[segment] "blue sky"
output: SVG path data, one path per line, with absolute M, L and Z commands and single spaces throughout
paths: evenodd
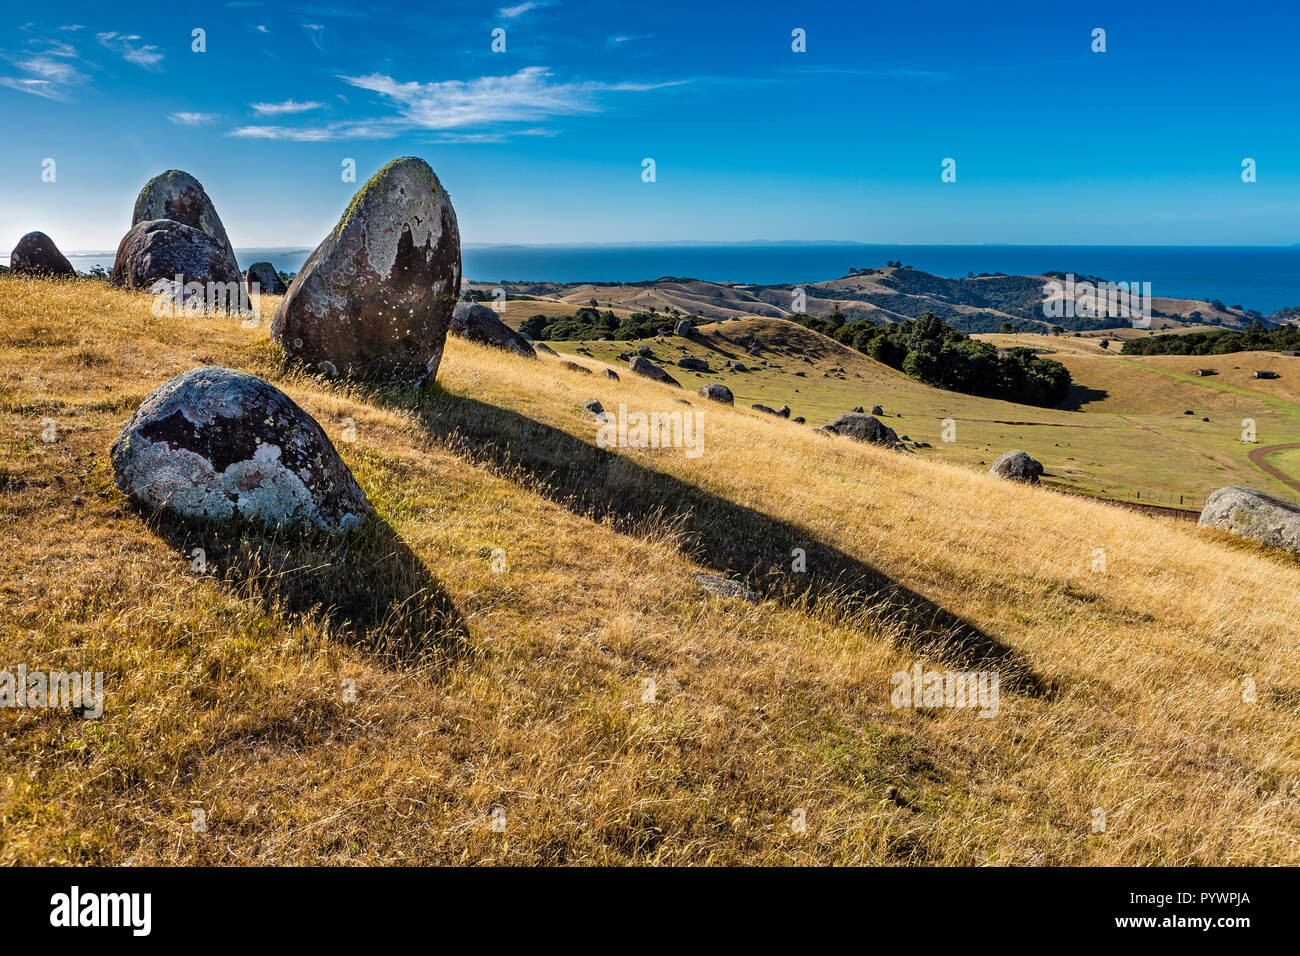
M 1291 1 L 1227 7 L 1208 3 L 858 3 L 556 2 L 357 4 L 137 2 L 119 11 L 102 2 L 6 2 L 0 62 L 0 248 L 39 228 L 66 249 L 113 249 L 128 226 L 136 193 L 147 178 L 167 168 L 184 168 L 205 183 L 236 247 L 315 245 L 332 226 L 361 181 L 390 158 L 413 154 L 428 159 L 453 197 L 465 242 L 536 243 L 781 239 L 914 243 L 1300 243 L 1300 6 Z M 941 162 L 957 161 L 957 182 L 941 183 Z M 1257 161 L 1257 182 L 1240 181 L 1245 157 Z M 341 181 L 343 160 L 356 160 L 358 183 Z M 1093 29 L 1106 29 L 1106 53 L 1091 52 Z M 806 30 L 806 53 L 791 50 L 794 28 Z M 206 30 L 206 52 L 192 52 L 193 29 Z M 642 160 L 655 159 L 656 182 L 642 182 Z M 55 182 L 41 182 L 42 161 L 55 160 Z M 505 53 L 490 49 L 495 28 L 505 29 Z

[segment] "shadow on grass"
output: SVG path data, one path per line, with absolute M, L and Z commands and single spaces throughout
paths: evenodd
M 1060 410 L 1077 411 L 1087 404 L 1104 400 L 1110 396 L 1106 390 L 1092 388 L 1075 383 L 1070 385 L 1065 397 L 1057 406 Z
M 297 615 L 324 623 L 339 640 L 378 657 L 385 666 L 441 666 L 468 655 L 471 649 L 466 622 L 442 586 L 394 529 L 373 512 L 362 527 L 337 536 L 313 529 L 270 528 L 248 521 L 190 521 L 162 511 L 145 515 L 149 528 L 193 565 L 201 561 L 212 575 L 241 597 L 259 602 L 268 612 Z
M 574 512 L 607 521 L 622 532 L 639 536 L 658 526 L 673 529 L 691 558 L 719 573 L 746 580 L 768 598 L 787 603 L 809 602 L 848 618 L 859 613 L 900 625 L 900 645 L 913 652 L 942 659 L 959 668 L 999 670 L 1002 686 L 1035 696 L 1048 694 L 1053 689 L 1010 647 L 864 562 L 814 538 L 798 526 L 740 505 L 528 417 L 432 386 L 415 395 L 374 392 L 371 397 L 416 413 L 429 433 L 459 455 L 488 466 Z M 805 549 L 807 573 L 791 571 L 793 548 Z

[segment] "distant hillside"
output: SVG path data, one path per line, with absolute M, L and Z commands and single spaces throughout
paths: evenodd
M 819 319 L 839 312 L 847 322 L 900 322 L 930 312 L 962 333 L 1001 332 L 1008 326 L 1025 331 L 1050 331 L 1055 325 L 1071 332 L 1131 327 L 1131 319 L 1115 314 L 1094 318 L 1067 314 L 1055 319 L 1046 308 L 1048 284 L 1065 276 L 1057 273 L 1033 276 L 985 275 L 951 279 L 908 267 L 893 266 L 861 270 L 841 278 L 812 283 L 763 285 L 712 282 L 676 277 L 629 283 L 506 283 L 501 286 L 510 296 L 526 296 L 580 307 L 595 304 L 602 309 L 661 312 L 670 315 L 696 315 L 713 319 L 753 317 L 785 317 L 801 312 Z M 1225 306 L 1220 302 L 1154 296 L 1151 301 L 1151 328 L 1161 329 L 1203 325 L 1239 328 L 1266 317 Z M 478 283 L 468 288 L 484 292 L 496 286 Z M 1078 276 L 1078 281 L 1100 281 L 1098 277 Z

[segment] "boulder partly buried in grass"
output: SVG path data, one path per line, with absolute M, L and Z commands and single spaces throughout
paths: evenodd
M 407 157 L 390 162 L 360 189 L 334 229 L 317 248 L 291 284 L 272 321 L 271 334 L 289 358 L 352 376 L 419 384 L 436 376 L 461 282 L 461 250 L 457 220 L 449 198 L 431 167 L 421 159 Z
M 478 303 L 458 302 L 455 307 L 449 328 L 451 334 L 482 344 L 515 352 L 526 357 L 536 358 L 537 352 L 525 337 L 502 322 L 494 310 Z
M 1043 465 L 1023 451 L 1015 450 L 1003 453 L 989 469 L 989 475 L 1000 478 L 1037 484 L 1043 472 Z
M 126 424 L 110 450 L 116 484 L 129 498 L 146 507 L 166 509 L 188 519 L 226 519 L 238 516 L 272 525 L 306 524 L 335 532 L 360 525 L 370 509 L 366 496 L 318 423 L 280 390 L 253 375 L 216 366 L 204 366 L 176 376 L 149 395 Z
M 1293 503 L 1256 490 L 1230 485 L 1213 492 L 1208 498 L 1198 521 L 1199 526 L 1222 530 L 1272 546 L 1300 552 L 1300 506 Z
M 75 270 L 67 259 L 48 236 L 42 232 L 34 231 L 23 236 L 12 250 L 10 266 L 15 274 L 50 277 L 70 276 L 75 275 Z
M 637 355 L 632 357 L 630 364 L 630 370 L 634 373 L 650 379 L 680 388 L 680 383 L 670 375 L 662 368 L 641 356 Z
M 700 387 L 698 390 L 699 395 L 708 399 L 721 403 L 730 405 L 734 404 L 734 396 L 731 390 L 726 386 L 720 383 L 710 383 Z
M 886 426 L 873 416 L 857 413 L 848 413 L 841 416 L 831 423 L 822 427 L 822 431 L 844 436 L 854 440 L 889 447 L 899 447 L 901 443 L 895 431 Z

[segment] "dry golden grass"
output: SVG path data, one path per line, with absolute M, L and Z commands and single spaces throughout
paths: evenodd
M 223 319 L 155 319 L 146 298 L 87 281 L 43 282 L 0 277 L 0 630 L 5 668 L 104 670 L 107 704 L 100 721 L 60 711 L 0 711 L 0 863 L 619 863 L 1228 864 L 1300 862 L 1300 662 L 1293 631 L 1300 562 L 1188 526 L 992 479 L 948 464 L 824 437 L 782 419 L 704 404 L 704 456 L 690 460 L 679 450 L 600 450 L 582 400 L 674 411 L 681 393 L 625 374 L 618 383 L 450 340 L 437 387 L 422 394 L 381 392 L 283 372 L 264 331 Z M 106 449 L 139 400 L 174 373 L 208 362 L 243 368 L 277 383 L 323 424 L 377 507 L 364 531 L 331 544 L 240 529 L 177 529 L 132 509 L 112 485 Z M 892 708 L 889 677 L 919 660 L 936 669 L 997 669 L 1004 675 L 1000 714 Z M 759 606 L 702 596 L 692 578 L 700 570 L 748 578 L 769 596 Z M 418 653 L 395 653 L 387 636 L 412 637 L 412 615 L 382 613 L 385 605 L 415 606 L 436 595 Z M 201 537 L 220 573 L 194 574 L 186 547 Z M 789 573 L 790 551 L 807 549 L 808 574 Z M 262 559 L 291 573 L 289 586 L 257 564 Z M 356 443 L 339 442 L 346 418 L 356 420 Z M 46 418 L 57 421 L 58 442 L 40 440 Z M 207 811 L 206 833 L 191 829 L 193 808 Z M 1106 811 L 1105 832 L 1091 832 L 1094 808 Z M 1255 681 L 1257 700 L 1243 701 L 1242 679 Z M 791 827 L 794 810 L 806 812 L 806 833 Z M 497 547 L 509 569 L 492 570 Z

